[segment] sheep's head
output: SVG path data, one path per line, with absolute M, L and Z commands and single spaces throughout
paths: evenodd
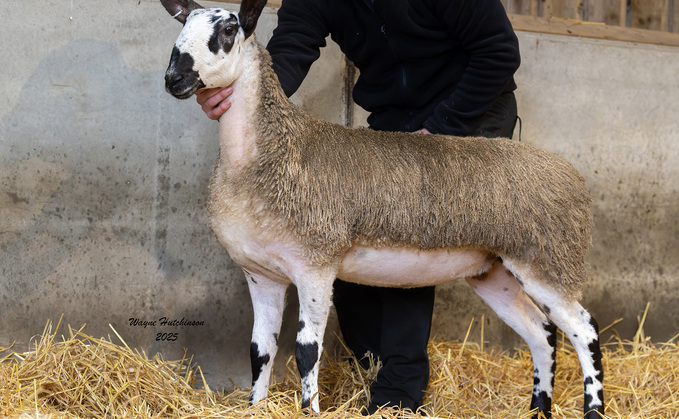
M 266 0 L 243 0 L 239 14 L 218 8 L 205 9 L 193 0 L 160 0 L 168 12 L 184 25 L 174 45 L 168 68 L 165 75 L 166 91 L 180 99 L 186 99 L 202 88 L 225 87 L 233 83 L 238 77 L 241 71 L 240 61 L 243 45 L 253 32 Z

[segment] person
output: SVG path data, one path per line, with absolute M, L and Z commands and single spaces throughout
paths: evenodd
M 272 57 L 273 67 L 286 94 L 291 96 L 303 81 L 329 35 L 361 73 L 353 89 L 353 100 L 370 113 L 368 124 L 374 130 L 407 131 L 465 136 L 512 137 L 517 117 L 514 74 L 520 63 L 518 42 L 501 0 L 284 0 L 278 12 L 278 24 L 267 46 Z M 365 367 L 369 364 L 364 354 L 371 353 L 382 361 L 382 366 L 371 389 L 371 400 L 366 413 L 374 413 L 379 406 L 397 406 L 415 411 L 420 405 L 429 379 L 429 364 L 426 350 L 431 327 L 435 293 L 434 287 L 406 289 L 370 287 L 337 280 L 334 289 L 334 301 L 342 335 L 347 345 Z M 209 118 L 217 120 L 231 106 L 228 98 L 232 91 L 230 87 L 225 89 L 207 89 L 197 93 L 197 100 Z

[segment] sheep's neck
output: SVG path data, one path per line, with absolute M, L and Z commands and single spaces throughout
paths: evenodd
M 220 156 L 222 165 L 229 171 L 236 171 L 246 168 L 257 159 L 258 153 L 265 152 L 285 153 L 289 139 L 284 134 L 288 129 L 291 120 L 299 119 L 302 115 L 286 97 L 270 65 L 270 58 L 264 47 L 253 40 L 247 47 L 243 57 L 244 66 L 240 76 L 233 84 L 233 93 L 230 98 L 232 104 L 228 111 L 220 118 Z
M 221 163 L 227 168 L 237 169 L 246 166 L 256 155 L 257 150 L 256 143 L 256 138 L 253 131 L 251 118 L 257 105 L 258 80 L 252 80 L 251 73 L 246 72 L 232 85 L 233 93 L 229 99 L 232 104 L 228 111 L 220 117 L 220 153 Z

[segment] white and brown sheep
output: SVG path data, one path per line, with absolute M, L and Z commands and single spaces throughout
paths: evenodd
M 571 341 L 581 361 L 584 378 L 584 417 L 597 419 L 604 410 L 601 356 L 596 320 L 578 303 L 587 278 L 586 256 L 591 240 L 590 197 L 582 177 L 565 159 L 524 143 L 501 139 L 467 138 L 351 129 L 315 119 L 294 106 L 284 94 L 270 66 L 270 56 L 252 34 L 267 0 L 244 0 L 239 15 L 220 8 L 204 9 L 192 0 L 161 0 L 167 11 L 185 25 L 174 46 L 165 78 L 167 91 L 178 98 L 188 98 L 199 89 L 233 85 L 232 107 L 220 120 L 220 151 L 210 183 L 209 224 L 229 255 L 245 272 L 255 312 L 251 351 L 253 377 L 252 404 L 266 397 L 283 312 L 285 291 L 290 283 L 297 286 L 300 304 L 296 357 L 302 381 L 302 405 L 319 411 L 317 377 L 334 278 L 375 286 L 418 287 L 465 278 L 488 305 L 528 343 L 534 362 L 534 389 L 530 407 L 550 417 L 555 365 L 555 337 L 557 325 Z

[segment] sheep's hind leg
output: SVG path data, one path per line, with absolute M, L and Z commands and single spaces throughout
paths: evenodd
M 300 374 L 302 387 L 302 408 L 310 407 L 315 412 L 320 412 L 318 389 L 319 362 L 322 351 L 323 338 L 332 297 L 332 285 L 335 277 L 335 273 L 322 275 L 313 274 L 300 281 L 295 281 L 297 286 L 300 308 L 298 329 L 295 353 L 298 370 Z
M 539 281 L 531 280 L 530 270 L 522 273 L 513 272 L 521 281 L 522 289 L 537 302 L 569 339 L 579 357 L 584 379 L 584 418 L 589 419 L 598 419 L 603 417 L 604 411 L 603 380 L 604 375 L 597 322 L 579 303 L 565 296 L 554 287 Z
M 250 405 L 255 404 L 266 397 L 275 355 L 278 347 L 278 335 L 280 331 L 285 301 L 286 284 L 272 281 L 264 277 L 251 274 L 244 270 L 249 288 L 253 305 L 254 321 L 250 352 L 252 371 L 252 387 L 250 397 Z
M 534 367 L 534 383 L 530 409 L 537 411 L 532 419 L 537 419 L 541 412 L 547 419 L 551 418 L 551 409 L 556 363 L 556 327 L 525 293 L 521 288 L 515 277 L 497 261 L 486 274 L 467 280 L 474 290 L 496 313 L 499 317 L 522 337 L 528 345 L 532 355 Z

